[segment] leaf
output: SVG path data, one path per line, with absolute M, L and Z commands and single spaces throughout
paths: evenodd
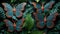
M 34 9 L 33 5 L 31 4 L 27 4 L 25 8 L 25 12 L 23 14 L 24 19 L 29 12 L 30 14 L 33 13 Z
M 55 25 L 56 30 L 60 30 L 60 20 L 59 20 L 56 25 L 56 27 Z
M 43 34 L 43 31 L 37 31 L 39 30 L 36 31 L 32 31 L 31 34 Z
M 53 31 L 54 32 L 51 31 L 46 34 L 59 34 L 59 32 Z
M 41 0 L 41 2 L 45 2 L 45 0 Z
M 26 2 L 28 0 L 18 0 L 21 2 Z
M 58 7 L 60 6 L 60 2 L 59 2 L 55 4 L 51 11 L 51 14 L 54 13 L 58 12 Z
M 36 0 L 34 1 L 39 2 L 41 0 Z
M 13 0 L 10 1 L 13 2 Z
M 10 34 L 8 31 L 7 34 Z
M 11 0 L 11 3 L 17 1 L 15 0 Z
M 6 18 L 4 11 L 0 6 L 0 19 L 2 20 Z
M 24 27 L 28 30 L 29 30 L 33 27 L 34 23 L 34 20 L 31 16 L 31 14 L 27 14 L 25 20 L 23 27 Z
M 0 27 L 2 27 L 5 23 L 4 22 L 0 22 Z

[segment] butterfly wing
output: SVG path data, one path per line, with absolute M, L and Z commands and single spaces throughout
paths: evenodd
M 16 29 L 17 31 L 21 31 L 22 27 L 22 19 L 21 19 L 17 21 L 16 25 Z
M 54 22 L 52 21 L 55 21 L 56 17 L 56 13 L 57 11 L 58 10 L 54 9 L 52 10 L 51 11 L 51 12 L 49 16 L 47 18 L 47 23 L 46 24 L 48 28 L 52 28 L 54 26 Z
M 41 9 L 41 5 L 37 3 L 36 6 L 37 9 Z
M 20 18 L 22 15 L 22 9 L 23 11 L 26 4 L 25 2 L 23 3 L 22 3 L 16 6 L 16 10 L 15 14 L 16 12 L 16 17 Z
M 42 11 L 44 11 L 44 13 L 48 12 L 52 7 L 55 2 L 56 1 L 51 1 L 47 3 L 46 3 L 44 7 L 42 3 Z
M 51 15 L 47 17 L 47 23 L 46 24 L 48 28 L 52 28 L 54 25 L 53 19 L 55 18 L 54 15 Z
M 13 24 L 10 20 L 6 19 L 3 21 L 5 22 L 7 27 L 8 27 L 8 31 L 12 32 L 14 29 Z
M 52 9 L 50 14 L 47 18 L 47 23 L 46 24 L 48 28 L 52 28 L 54 26 L 54 22 L 56 19 L 57 14 L 58 16 L 57 9 L 57 8 L 53 9 Z
M 32 4 L 33 4 L 35 8 L 40 9 L 41 9 L 41 5 L 38 3 L 32 2 Z
M 52 6 L 55 2 L 56 1 L 51 1 L 47 3 L 44 7 L 44 9 L 48 9 L 52 8 Z
M 40 28 L 44 28 L 45 25 L 44 20 L 44 16 L 41 14 L 37 14 L 38 17 L 37 17 L 39 21 L 38 23 L 37 21 L 37 27 Z
M 6 15 L 9 19 L 10 18 L 13 16 L 13 10 L 12 12 L 13 8 L 9 5 L 11 4 L 6 3 L 2 3 L 3 7 L 4 5 L 4 10 L 6 11 Z

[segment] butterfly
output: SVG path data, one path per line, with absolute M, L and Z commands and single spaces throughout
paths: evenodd
M 37 11 L 41 13 L 44 12 L 44 13 L 49 11 L 52 7 L 54 5 L 55 1 L 51 1 L 47 3 L 44 5 L 42 2 L 42 5 L 38 3 L 32 2 L 34 3 L 32 3 L 37 10 Z
M 52 10 L 51 12 L 53 12 L 51 14 L 53 15 L 48 15 L 48 17 L 45 16 L 48 14 L 44 15 L 43 16 L 44 13 L 49 11 L 51 9 L 49 8 L 53 8 L 52 7 L 55 2 L 56 1 L 52 1 L 48 2 L 45 6 L 43 4 L 41 9 L 41 5 L 39 4 L 32 3 L 34 4 L 32 5 L 36 6 L 34 7 L 37 8 L 38 13 L 34 13 L 36 14 L 34 15 L 36 20 L 37 20 L 37 27 L 40 28 L 45 28 L 43 27 L 47 26 L 47 28 L 53 28 L 54 24 L 53 20 L 57 18 L 54 17 L 56 17 L 54 13 L 55 13 L 56 10 Z M 44 11 L 43 13 L 41 12 Z
M 24 9 L 25 4 L 26 5 L 25 1 L 24 3 L 18 4 L 15 9 L 15 6 L 12 7 L 10 4 L 6 3 L 2 3 L 3 6 L 6 12 L 6 14 L 7 18 L 11 18 L 15 15 L 18 19 L 19 18 L 22 16 L 22 12 Z
M 16 24 L 15 24 L 11 21 L 7 19 L 5 19 L 4 22 L 5 22 L 7 27 L 8 27 L 8 31 L 13 32 L 14 30 L 19 31 L 23 30 L 22 29 L 23 20 L 21 19 L 16 22 Z
M 44 28 L 45 24 L 47 28 L 53 28 L 54 26 L 54 22 L 56 19 L 57 14 L 58 16 L 57 9 L 52 9 L 50 14 L 46 17 L 45 17 L 41 14 L 37 14 L 37 20 L 38 18 L 39 22 L 37 22 L 37 27 L 40 28 Z M 45 19 L 46 21 L 47 22 L 44 21 Z M 42 18 L 42 16 L 43 16 L 43 17 Z
M 23 20 L 22 19 L 17 19 L 17 18 L 20 18 L 22 16 L 22 12 L 21 11 L 24 10 L 24 7 L 26 5 L 26 3 L 21 3 L 21 4 L 19 4 L 16 6 L 16 9 L 14 5 L 14 8 L 12 8 L 12 6 L 10 6 L 10 4 L 7 3 L 2 3 L 3 6 L 5 11 L 6 11 L 5 14 L 7 18 L 9 18 L 9 19 L 6 19 L 4 21 L 5 22 L 7 27 L 8 27 L 8 29 L 11 32 L 15 30 L 20 31 L 22 29 L 22 26 L 21 26 L 23 22 Z M 11 18 L 15 20 L 11 20 L 11 21 L 9 19 L 11 19 Z M 13 21 L 16 20 L 16 21 Z M 16 18 L 17 17 L 17 18 Z M 7 26 L 8 25 L 8 26 Z

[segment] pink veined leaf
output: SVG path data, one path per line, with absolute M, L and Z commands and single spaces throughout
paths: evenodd
M 7 3 L 2 3 L 3 7 L 4 5 L 4 10 L 6 11 L 6 15 L 9 19 L 10 18 L 13 16 L 13 9 L 11 5 Z

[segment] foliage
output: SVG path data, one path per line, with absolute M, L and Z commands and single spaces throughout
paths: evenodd
M 41 0 L 36 0 L 34 1 L 39 2 Z
M 34 24 L 34 20 L 31 16 L 31 14 L 27 14 L 25 20 L 23 27 L 27 28 L 27 30 L 31 30 L 31 28 L 32 28 Z
M 25 14 L 24 13 L 25 20 L 23 25 L 23 28 L 25 28 L 26 30 L 24 30 L 22 32 L 20 32 L 20 34 L 27 34 L 27 33 L 29 34 L 43 34 L 45 29 L 44 29 L 41 31 L 41 29 L 39 29 L 36 27 L 38 30 L 34 30 L 32 29 L 35 26 L 35 22 L 34 19 L 32 18 L 32 14 L 31 14 L 33 12 L 33 9 L 30 8 L 34 8 L 31 6 L 29 7 L 29 9 L 27 8 L 27 9 L 25 8 L 27 11 L 24 12 Z M 43 13 L 45 15 L 45 14 L 52 14 L 56 12 L 60 13 L 60 8 L 59 7 L 60 7 L 60 2 L 59 2 L 53 5 L 53 7 L 50 9 L 48 12 L 47 9 L 49 9 L 49 6 L 50 6 L 50 2 L 47 3 L 46 1 L 46 5 L 44 5 L 45 10 L 44 10 L 45 12 Z M 60 19 L 59 18 L 60 18 L 60 15 L 58 17 L 59 17 L 56 22 L 54 28 L 53 29 L 50 29 L 48 30 L 48 34 L 59 34 L 59 30 L 60 30 Z M 8 3 L 10 3 L 13 4 L 16 3 L 17 5 L 18 3 L 27 2 L 31 1 L 32 2 L 32 1 L 35 1 L 40 4 L 39 2 L 41 1 L 41 2 L 45 2 L 45 0 L 11 0 Z M 7 30 L 3 29 L 4 26 L 5 26 L 4 24 L 6 23 L 0 21 L 0 31 L 1 31 L 0 34 L 2 34 L 4 32 L 4 34 L 11 34 L 10 32 L 8 32 Z M 4 20 L 6 17 L 5 17 L 5 13 L 4 11 L 3 8 L 0 7 L 0 20 Z M 18 34 L 18 32 L 12 32 L 12 34 L 16 33 L 15 34 Z M 39 9 L 41 9 L 41 6 L 40 5 L 36 7 L 39 7 Z M 55 0 L 52 0 L 55 3 Z M 29 11 L 30 13 L 28 13 Z M 29 31 L 30 33 L 28 33 Z M 51 9 L 53 9 L 51 10 Z M 30 11 L 30 10 L 32 10 Z M 27 30 L 29 30 L 27 31 Z M 58 31 L 56 32 L 56 31 Z M 5 0 L 4 0 L 5 1 Z M 49 1 L 49 0 L 48 0 Z M 7 1 L 6 2 L 7 2 Z M 40 6 L 40 7 L 39 6 Z M 41 11 L 41 10 L 40 10 Z M 50 17 L 51 18 L 51 17 Z M 52 32 L 53 31 L 53 32 Z
M 0 6 L 0 19 L 2 20 L 6 18 L 5 15 L 4 11 Z
M 37 30 L 36 31 L 32 31 L 31 34 L 43 34 L 45 32 Z

